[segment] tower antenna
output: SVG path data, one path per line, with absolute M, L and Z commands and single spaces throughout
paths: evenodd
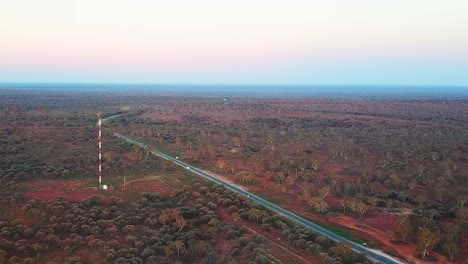
M 98 113 L 98 127 L 99 133 L 98 137 L 99 151 L 99 160 L 98 165 L 99 163 L 99 174 L 98 172 L 99 177 L 98 182 L 99 180 L 99 188 L 101 188 L 102 169 L 102 126 L 101 128 L 102 120 L 102 114 L 100 113 Z

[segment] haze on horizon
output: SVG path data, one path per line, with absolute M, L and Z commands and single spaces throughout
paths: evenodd
M 468 28 L 468 1 L 412 0 L 378 1 L 366 0 L 344 1 L 333 0 L 329 1 L 296 0 L 286 1 L 248 0 L 230 1 L 202 0 L 198 1 L 62 0 L 17 0 L 0 2 L 0 82 L 79 82 L 166 83 L 295 84 L 347 84 L 468 85 Z

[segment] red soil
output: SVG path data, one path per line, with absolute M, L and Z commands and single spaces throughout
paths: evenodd
M 414 254 L 417 252 L 415 244 L 395 244 L 391 242 L 389 237 L 386 232 L 393 224 L 395 220 L 395 216 L 387 213 L 375 212 L 368 212 L 364 220 L 355 218 L 348 216 L 339 214 L 339 216 L 335 217 L 313 213 L 306 205 L 298 204 L 293 195 L 287 194 L 281 195 L 271 191 L 268 196 L 282 202 L 283 206 L 313 221 L 324 224 L 329 224 L 330 222 L 350 229 L 357 232 L 359 236 L 382 243 L 382 249 L 395 252 L 402 256 L 406 257 L 411 263 L 432 263 L 434 262 L 423 261 L 417 258 Z M 435 252 L 431 252 L 431 256 L 437 259 L 438 263 L 449 263 L 447 258 Z M 266 193 L 260 186 L 253 186 L 250 189 L 263 193 Z M 327 197 L 333 204 L 340 200 L 335 197 Z
M 330 224 L 330 222 L 340 226 L 348 228 L 356 232 L 360 236 L 371 240 L 378 241 L 382 244 L 381 249 L 388 251 L 393 251 L 406 258 L 406 260 L 412 263 L 434 263 L 434 261 L 423 261 L 416 256 L 417 249 L 415 244 L 410 243 L 398 244 L 391 242 L 386 230 L 390 229 L 393 225 L 395 220 L 395 216 L 389 213 L 384 212 L 370 211 L 366 213 L 365 219 L 358 219 L 345 215 L 339 214 L 335 217 L 327 215 L 313 213 L 309 207 L 303 204 L 298 203 L 295 196 L 299 190 L 296 183 L 295 188 L 288 188 L 287 193 L 281 194 L 274 191 L 274 183 L 267 177 L 256 177 L 256 184 L 248 186 L 238 186 L 241 188 L 265 194 L 269 197 L 281 202 L 281 205 L 288 209 L 313 221 L 324 224 Z M 446 257 L 431 250 L 431 256 L 439 263 L 450 263 Z M 339 204 L 339 198 L 334 196 L 327 196 L 327 202 L 330 202 L 331 208 L 341 208 Z M 231 183 L 233 182 L 233 177 L 217 175 L 221 179 L 225 180 Z
M 83 262 L 83 260 L 88 260 L 84 262 L 87 262 L 95 264 L 104 264 L 108 262 L 106 260 L 102 253 L 95 251 L 97 252 L 94 252 L 90 250 L 84 249 L 82 249 L 78 251 L 75 256 L 80 258 Z
M 352 229 L 363 233 L 382 243 L 383 245 L 382 249 L 394 251 L 403 256 L 411 263 L 435 263 L 432 261 L 424 261 L 416 257 L 415 252 L 417 252 L 416 245 L 409 243 L 395 243 L 391 242 L 389 237 L 386 233 L 386 230 L 392 226 L 396 217 L 388 213 L 378 212 L 372 212 L 377 216 L 367 219 L 356 219 L 345 215 L 339 214 L 338 216 L 328 219 L 332 222 Z M 447 258 L 433 251 L 429 255 L 439 263 L 450 263 Z
M 330 195 L 325 198 L 326 203 L 328 204 L 331 209 L 338 209 L 338 210 L 342 208 L 340 202 L 342 198 L 332 195 Z
M 294 107 L 291 107 L 291 101 L 282 99 L 274 100 L 269 100 L 273 109 L 255 109 L 255 111 L 235 111 L 235 105 L 241 106 L 250 103 L 244 100 L 229 99 L 223 102 L 220 98 L 209 101 L 204 101 L 204 105 L 199 102 L 183 102 L 183 107 L 174 107 L 170 104 L 146 112 L 142 114 L 142 118 L 148 118 L 153 120 L 166 121 L 182 120 L 182 116 L 191 116 L 210 117 L 207 121 L 213 124 L 220 123 L 240 123 L 259 116 L 270 118 L 279 118 L 281 119 L 294 117 L 303 118 L 318 118 L 338 120 L 345 122 L 385 123 L 387 122 L 393 125 L 405 125 L 414 121 L 403 118 L 384 116 L 379 116 L 379 113 L 372 114 L 372 113 L 365 114 L 367 110 L 358 106 L 355 110 L 358 114 L 351 113 L 345 108 L 348 106 L 338 107 L 338 112 L 321 112 L 331 107 L 335 110 L 336 104 L 340 101 L 330 102 L 322 100 L 317 100 L 313 101 L 318 105 L 323 107 L 315 107 L 310 105 L 310 100 L 294 100 Z M 416 125 L 432 125 L 430 122 L 418 121 Z M 258 103 L 262 101 L 251 100 L 251 103 Z M 426 108 L 423 103 L 419 106 Z M 175 102 L 176 104 L 182 102 Z
M 460 248 L 459 254 L 455 255 L 455 262 L 457 259 L 461 262 L 464 260 L 468 260 L 468 235 L 465 235 L 462 239 L 461 243 L 459 246 L 459 250 Z
M 56 251 L 42 256 L 40 256 L 39 260 L 46 260 L 51 262 L 62 263 L 67 261 L 68 257 L 65 253 L 60 251 Z M 40 261 L 39 263 L 41 263 Z
M 182 117 L 191 115 L 196 116 L 204 117 L 206 116 L 210 118 L 206 121 L 213 124 L 229 122 L 238 123 L 245 121 L 255 116 L 244 115 L 245 113 L 238 112 L 234 112 L 230 109 L 216 109 L 215 111 L 211 111 L 202 109 L 198 109 L 194 108 L 193 111 L 188 112 L 178 109 L 173 109 L 172 111 L 164 112 L 147 112 L 142 114 L 142 117 L 160 121 L 169 121 L 182 120 Z M 205 114 L 209 112 L 209 115 Z
M 151 178 L 150 178 L 146 180 L 145 179 L 134 181 L 129 183 L 126 188 L 129 189 L 134 189 L 143 192 L 154 192 L 167 196 L 173 193 L 173 191 L 164 185 L 160 182 L 155 180 L 151 180 Z
M 80 201 L 89 197 L 96 196 L 100 196 L 105 199 L 105 198 L 101 196 L 99 190 L 94 187 L 90 187 L 86 186 L 91 180 L 36 180 L 34 181 L 30 181 L 23 184 L 27 189 L 26 196 L 31 198 L 35 198 L 40 200 L 45 201 L 51 200 L 58 197 L 62 197 L 68 200 L 75 201 Z
M 95 252 L 85 249 L 80 249 L 80 250 L 76 252 L 72 255 L 68 255 L 65 253 L 61 251 L 56 251 L 45 255 L 41 255 L 39 259 L 39 263 L 47 263 L 42 261 L 47 260 L 48 262 L 63 263 L 67 263 L 69 259 L 75 257 L 79 257 L 81 261 L 84 261 L 85 263 L 102 264 L 106 263 L 106 259 L 101 255 L 103 254 L 99 252 Z
M 24 213 L 23 206 L 17 206 L 19 207 L 15 208 L 15 218 L 21 223 L 27 225 L 33 225 L 34 223 L 34 222 L 31 218 L 24 215 Z
M 385 232 L 390 229 L 394 227 L 397 217 L 394 215 L 390 213 L 377 211 L 369 211 L 369 212 L 365 214 L 365 218 L 363 221 L 367 224 L 373 227 Z

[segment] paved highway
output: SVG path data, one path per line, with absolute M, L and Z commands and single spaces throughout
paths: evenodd
M 103 123 L 108 120 L 118 117 L 122 116 L 122 114 L 118 114 L 116 115 L 110 116 L 102 119 L 102 123 Z
M 314 231 L 328 237 L 335 242 L 346 242 L 351 244 L 354 251 L 365 254 L 369 259 L 376 262 L 388 264 L 403 263 L 397 259 L 386 254 L 369 248 L 344 238 L 306 219 L 291 212 L 265 200 L 265 199 L 248 192 L 203 171 L 199 169 L 161 152 L 155 150 L 151 152 L 157 156 L 161 157 L 166 160 L 171 160 L 176 164 L 198 175 L 223 186 L 233 191 L 244 195 L 253 201 L 269 209 Z M 128 142 L 139 146 L 142 148 L 147 148 L 147 145 L 117 133 L 113 133 L 115 137 L 120 138 Z

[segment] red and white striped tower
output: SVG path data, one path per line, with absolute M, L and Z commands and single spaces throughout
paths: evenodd
M 102 117 L 101 113 L 98 113 L 98 126 L 99 134 L 98 138 L 99 146 L 99 183 L 99 188 L 101 188 L 102 169 L 102 132 L 101 123 L 102 125 Z

